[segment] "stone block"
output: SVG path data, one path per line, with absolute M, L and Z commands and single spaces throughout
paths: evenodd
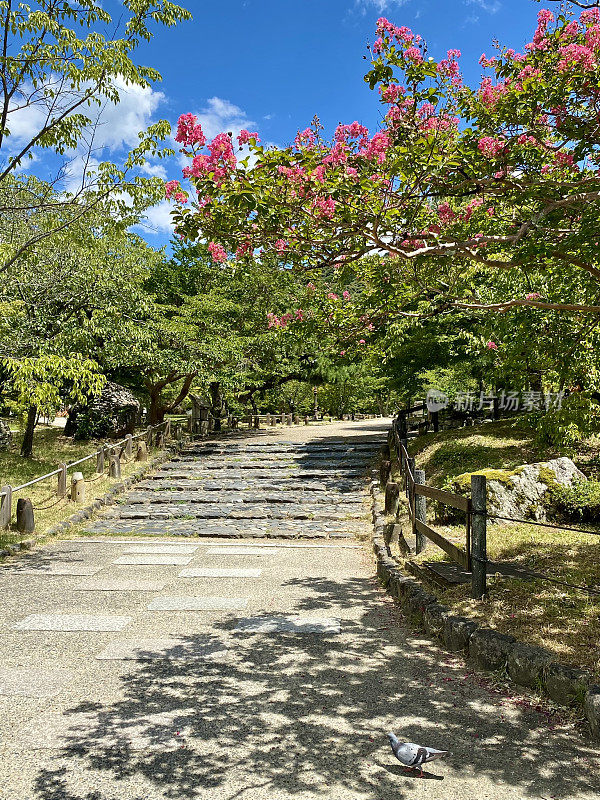
M 592 736 L 598 740 L 600 737 L 600 685 L 593 685 L 588 688 L 585 696 L 584 707 L 584 712 L 590 726 Z
M 565 706 L 574 705 L 582 701 L 585 690 L 589 682 L 589 678 L 587 674 L 581 670 L 575 667 L 558 663 L 550 663 L 545 670 L 544 681 L 546 692 L 555 702 Z
M 425 607 L 423 614 L 423 622 L 425 629 L 430 636 L 441 639 L 443 634 L 445 618 L 449 610 L 446 606 L 436 603 L 431 603 Z
M 437 599 L 432 595 L 421 589 L 417 589 L 417 591 L 406 594 L 404 602 L 406 616 L 415 624 L 423 625 L 424 615 L 425 610 L 428 605 L 435 603 Z
M 55 614 L 32 614 L 13 626 L 16 630 L 45 631 L 61 631 L 65 632 L 80 631 L 108 632 L 119 631 L 131 622 L 132 617 L 116 615 L 111 616 L 101 615 Z
M 545 671 L 552 659 L 551 654 L 543 648 L 528 645 L 517 642 L 513 646 L 508 654 L 507 665 L 509 675 L 512 680 L 519 685 L 534 689 L 542 687 Z
M 510 650 L 515 642 L 515 638 L 511 636 L 503 634 L 491 629 L 481 628 L 472 633 L 469 643 L 469 656 L 475 663 L 479 667 L 485 670 L 493 671 L 505 668 Z
M 444 625 L 442 635 L 442 640 L 444 644 L 450 651 L 457 652 L 464 652 L 468 650 L 471 635 L 478 629 L 478 624 L 474 621 L 463 617 L 457 616 L 447 615 L 444 620 Z
M 248 602 L 248 598 L 224 597 L 219 597 L 207 596 L 203 597 L 189 596 L 180 596 L 168 597 L 156 597 L 147 607 L 149 611 L 208 611 L 239 610 L 246 607 Z
M 240 620 L 234 631 L 250 633 L 317 633 L 321 634 L 334 633 L 340 633 L 340 620 L 335 618 L 287 617 L 264 617 L 247 618 Z

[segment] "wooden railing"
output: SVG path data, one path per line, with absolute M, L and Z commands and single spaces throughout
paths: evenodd
M 400 511 L 399 495 L 402 489 L 406 494 L 408 515 L 415 542 L 415 550 L 417 554 L 424 551 L 427 539 L 440 548 L 455 562 L 472 575 L 472 596 L 478 599 L 485 595 L 487 562 L 486 549 L 486 479 L 484 475 L 471 475 L 471 497 L 466 497 L 426 485 L 424 470 L 415 469 L 415 459 L 408 453 L 408 441 L 400 435 L 405 430 L 399 427 L 396 420 L 392 426 L 388 440 L 390 455 L 394 455 L 396 473 L 401 479 L 402 485 L 391 479 L 391 461 L 383 461 L 380 474 L 385 491 L 386 512 L 395 514 L 397 519 Z M 448 506 L 463 512 L 465 516 L 465 530 L 464 547 L 459 546 L 437 531 L 427 521 L 427 499 L 431 499 L 444 506 Z
M 135 458 L 141 461 L 145 460 L 147 449 L 152 443 L 153 438 L 156 446 L 162 446 L 172 433 L 170 419 L 153 426 L 148 426 L 146 430 L 136 435 L 129 435 L 117 442 L 103 445 L 88 455 L 69 464 L 63 463 L 58 464 L 57 469 L 17 486 L 5 485 L 0 490 L 0 529 L 10 529 L 13 515 L 13 498 L 25 490 L 43 481 L 57 479 L 56 497 L 65 498 L 68 492 L 67 484 L 69 471 L 91 460 L 96 460 L 96 475 L 102 475 L 108 467 L 109 477 L 119 479 L 121 474 L 121 457 L 131 460 L 134 456 L 133 449 L 134 442 L 137 443 Z M 74 481 L 71 490 L 71 498 L 82 503 L 83 493 L 76 484 L 84 480 L 82 476 Z M 179 429 L 176 435 L 179 439 Z

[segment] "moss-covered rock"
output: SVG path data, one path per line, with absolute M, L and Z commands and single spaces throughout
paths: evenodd
M 487 480 L 488 513 L 494 515 L 541 520 L 546 519 L 547 513 L 554 510 L 562 489 L 586 481 L 586 478 L 569 458 L 563 457 L 551 461 L 519 466 L 511 470 L 487 469 L 461 474 L 448 483 L 444 488 L 467 497 L 470 493 L 471 479 L 472 474 L 484 475 Z

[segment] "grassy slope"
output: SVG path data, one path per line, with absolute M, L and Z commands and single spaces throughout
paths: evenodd
M 544 581 L 524 581 L 491 577 L 489 584 L 489 597 L 483 602 L 474 602 L 469 597 L 470 586 L 462 586 L 447 590 L 433 589 L 444 603 L 506 633 L 510 633 L 522 640 L 547 647 L 563 661 L 583 665 L 600 676 L 600 597 Z M 533 440 L 533 431 L 521 422 L 502 421 L 481 426 L 419 437 L 411 441 L 410 448 L 418 467 L 425 470 L 428 484 L 440 486 L 459 474 L 482 469 L 512 469 L 517 466 L 556 457 L 558 453 L 537 448 Z M 522 524 L 495 524 L 488 525 L 488 556 L 494 560 L 507 560 L 566 582 L 600 589 L 600 538 L 587 534 Z M 589 441 L 572 458 L 589 476 L 597 479 L 596 463 L 600 449 L 600 441 Z M 459 544 L 464 544 L 464 527 L 438 524 L 433 527 Z M 426 561 L 447 558 L 443 552 L 430 543 L 426 551 L 416 559 Z
M 61 429 L 42 426 L 36 429 L 34 443 L 34 456 L 30 459 L 25 459 L 19 456 L 19 449 L 22 436 L 18 433 L 14 435 L 12 452 L 0 452 L 0 484 L 16 486 L 25 483 L 34 478 L 55 470 L 60 462 L 71 463 L 93 452 L 97 447 L 97 443 L 88 441 L 76 442 L 63 436 Z M 74 513 L 78 508 L 66 498 L 60 500 L 56 497 L 57 479 L 56 475 L 13 496 L 13 524 L 17 497 L 29 497 L 35 507 L 36 533 L 43 533 L 45 529 Z M 86 486 L 86 503 L 90 503 L 98 497 L 106 493 L 107 489 L 117 481 L 108 479 L 107 472 L 102 478 L 96 479 L 94 458 L 78 467 L 86 479 L 95 479 Z M 17 542 L 29 535 L 22 536 L 15 531 L 0 531 L 0 549 L 4 544 Z M 138 466 L 135 461 L 126 464 L 122 459 L 122 477 L 126 476 Z M 68 487 L 70 482 L 71 470 L 68 476 Z

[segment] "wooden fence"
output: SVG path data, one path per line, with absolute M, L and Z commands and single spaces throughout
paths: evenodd
M 100 476 L 107 470 L 109 476 L 118 479 L 121 475 L 121 460 L 123 456 L 128 460 L 135 459 L 141 461 L 147 458 L 147 448 L 153 443 L 157 446 L 162 446 L 171 435 L 171 421 L 167 420 L 154 426 L 148 426 L 146 430 L 136 435 L 128 435 L 120 441 L 104 445 L 90 454 L 70 464 L 60 463 L 55 470 L 18 486 L 5 485 L 0 490 L 0 529 L 6 530 L 10 528 L 13 516 L 13 501 L 16 495 L 28 488 L 41 482 L 55 478 L 57 482 L 56 497 L 60 499 L 68 495 L 68 473 L 82 464 L 96 459 L 96 474 Z M 17 505 L 17 529 L 29 532 L 29 528 L 33 529 L 33 507 L 21 500 Z M 72 476 L 70 498 L 80 503 L 85 500 L 85 481 L 81 472 L 75 472 Z M 175 426 L 175 434 L 178 439 L 181 435 L 180 426 Z M 137 450 L 134 455 L 134 442 Z
M 308 425 L 312 422 L 327 421 L 332 422 L 334 418 L 330 415 L 325 415 L 321 413 L 308 415 L 303 415 L 288 413 L 275 414 L 267 413 L 251 414 L 240 417 L 229 415 L 218 420 L 210 414 L 207 410 L 201 409 L 199 417 L 192 416 L 188 418 L 188 430 L 193 433 L 205 435 L 215 430 L 217 425 L 225 426 L 233 430 L 238 429 L 241 425 L 245 425 L 249 428 L 259 429 L 263 427 L 290 426 L 303 424 Z M 382 417 L 378 414 L 371 414 L 353 413 L 344 415 L 342 419 L 355 421 Z
M 482 475 L 471 475 L 471 497 L 466 497 L 426 485 L 425 472 L 415 468 L 415 459 L 410 456 L 407 449 L 406 426 L 396 419 L 393 424 L 388 439 L 390 454 L 395 459 L 395 472 L 401 479 L 402 485 L 391 479 L 392 471 L 390 461 L 383 461 L 381 473 L 382 484 L 385 488 L 386 513 L 393 513 L 398 517 L 400 507 L 399 498 L 401 489 L 406 493 L 408 514 L 416 545 L 416 553 L 422 552 L 428 540 L 435 544 L 472 576 L 472 597 L 479 599 L 486 593 L 486 478 Z M 442 505 L 463 511 L 465 515 L 465 534 L 464 547 L 459 546 L 431 527 L 427 521 L 427 499 L 433 500 Z

